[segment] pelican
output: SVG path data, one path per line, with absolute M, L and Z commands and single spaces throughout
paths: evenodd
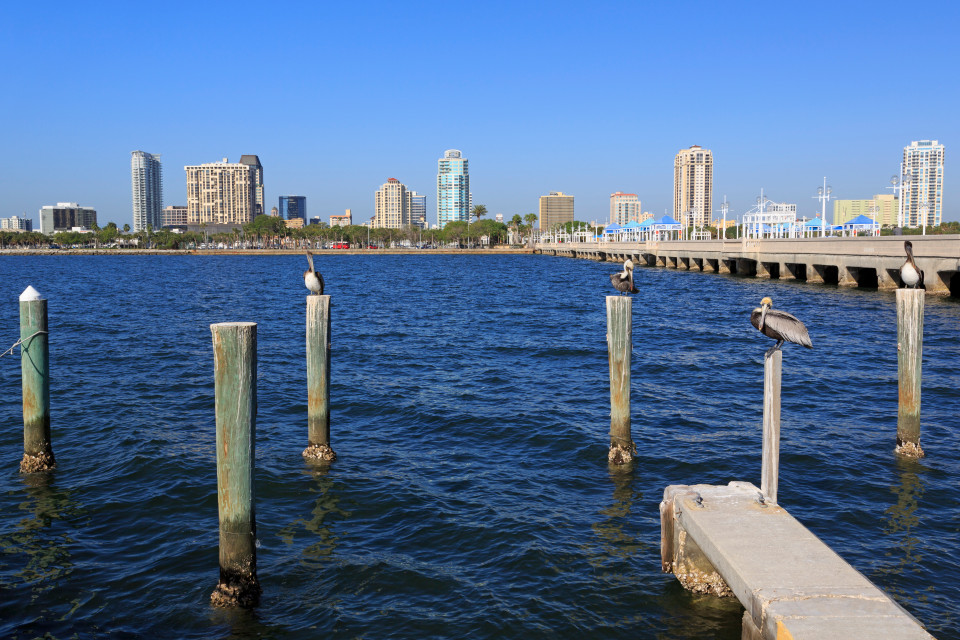
M 619 291 L 621 295 L 628 293 L 639 293 L 634 284 L 633 277 L 633 260 L 627 259 L 624 264 L 624 270 L 621 272 L 610 274 L 610 280 L 615 289 Z
M 309 269 L 304 272 L 304 282 L 306 287 L 315 295 L 322 295 L 324 290 L 324 281 L 322 275 L 314 269 L 313 257 L 311 252 L 307 250 L 306 255 L 309 265 Z
M 912 242 L 908 240 L 904 242 L 904 247 L 907 257 L 907 259 L 900 269 L 900 275 L 905 287 L 916 288 L 922 283 L 923 279 L 922 273 L 919 269 L 914 260 L 912 249 Z
M 752 325 L 765 335 L 778 341 L 768 352 L 779 350 L 786 340 L 812 349 L 812 344 L 807 329 L 801 321 L 787 312 L 772 309 L 772 298 L 764 297 L 761 301 L 761 307 L 754 309 L 751 314 L 750 320 Z

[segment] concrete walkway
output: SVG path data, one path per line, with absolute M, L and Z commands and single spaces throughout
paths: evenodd
M 686 588 L 696 591 L 735 595 L 745 607 L 743 639 L 843 640 L 868 639 L 932 639 L 915 618 L 834 552 L 779 505 L 761 502 L 759 489 L 748 482 L 732 482 L 726 486 L 698 485 L 674 485 L 666 488 L 661 509 L 663 571 L 674 572 Z

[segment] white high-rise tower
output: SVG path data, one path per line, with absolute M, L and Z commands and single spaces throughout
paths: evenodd
M 131 161 L 133 228 L 134 232 L 146 230 L 148 226 L 155 230 L 160 229 L 162 222 L 162 167 L 159 154 L 152 154 L 141 151 L 133 151 Z

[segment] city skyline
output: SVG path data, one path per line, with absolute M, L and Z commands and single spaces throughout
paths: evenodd
M 436 158 L 452 147 L 469 157 L 473 202 L 486 204 L 490 216 L 535 213 L 539 196 L 554 190 L 577 194 L 577 219 L 605 221 L 611 192 L 635 193 L 655 216 L 672 212 L 672 157 L 695 143 L 715 153 L 714 204 L 728 198 L 733 216 L 750 209 L 762 187 L 774 200 L 798 203 L 798 215 L 811 217 L 820 209 L 814 196 L 825 175 L 836 198 L 863 199 L 885 191 L 911 141 L 939 140 L 946 148 L 942 220 L 960 220 L 960 180 L 953 180 L 951 152 L 960 132 L 950 59 L 960 58 L 948 28 L 959 9 L 948 3 L 933 3 L 891 19 L 881 4 L 868 10 L 829 5 L 831 20 L 819 20 L 817 4 L 802 10 L 780 5 L 749 10 L 706 5 L 691 13 L 678 7 L 611 3 L 595 7 L 565 4 L 550 10 L 494 4 L 483 7 L 410 8 L 390 28 L 373 19 L 387 5 L 259 10 L 256 22 L 242 17 L 257 5 L 242 3 L 228 16 L 212 7 L 172 5 L 145 18 L 145 7 L 120 12 L 56 2 L 54 11 L 15 5 L 5 17 L 1 48 L 14 63 L 6 82 L 11 99 L 0 106 L 8 124 L 6 180 L 0 185 L 0 216 L 36 217 L 41 205 L 69 200 L 97 208 L 101 220 L 132 224 L 128 177 L 130 148 L 162 154 L 167 170 L 162 202 L 187 205 L 185 184 L 169 169 L 205 162 L 239 150 L 255 151 L 269 172 L 263 203 L 290 192 L 307 196 L 313 213 L 323 218 L 351 208 L 359 221 L 374 215 L 370 190 L 391 174 L 421 188 L 436 181 Z M 910 68 L 912 86 L 922 86 L 926 96 L 912 110 L 910 96 L 871 97 L 876 84 L 908 70 L 895 45 L 904 31 L 924 32 L 931 54 L 922 68 Z M 459 46 L 458 74 L 435 75 L 436 27 L 452 20 L 472 25 Z M 208 74 L 196 62 L 220 54 L 221 42 L 240 39 L 263 42 L 250 63 Z M 296 44 L 266 37 L 291 20 L 319 36 Z M 86 96 L 65 110 L 42 98 L 53 84 L 59 92 Z M 177 33 L 179 46 L 150 52 L 136 45 Z M 696 51 L 676 48 L 676 38 L 685 31 L 703 34 Z M 297 105 L 271 98 L 292 82 L 301 90 Z M 543 100 L 545 87 L 568 86 L 562 100 Z M 696 72 L 698 100 L 682 100 Z M 53 29 L 62 35 L 41 47 L 36 46 Z M 775 25 L 778 37 L 755 38 Z M 436 223 L 433 201 L 426 218 Z M 379 133 L 389 121 L 391 137 Z

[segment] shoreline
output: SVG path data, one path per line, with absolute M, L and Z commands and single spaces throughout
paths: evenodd
M 69 255 L 101 256 L 174 255 L 193 255 L 197 256 L 220 255 L 254 256 L 273 255 L 304 255 L 306 249 L 206 249 L 200 250 L 164 249 L 0 249 L 0 256 L 20 256 L 39 255 L 46 256 Z M 536 251 L 532 248 L 445 249 L 310 249 L 316 257 L 339 255 L 525 255 L 533 255 Z

